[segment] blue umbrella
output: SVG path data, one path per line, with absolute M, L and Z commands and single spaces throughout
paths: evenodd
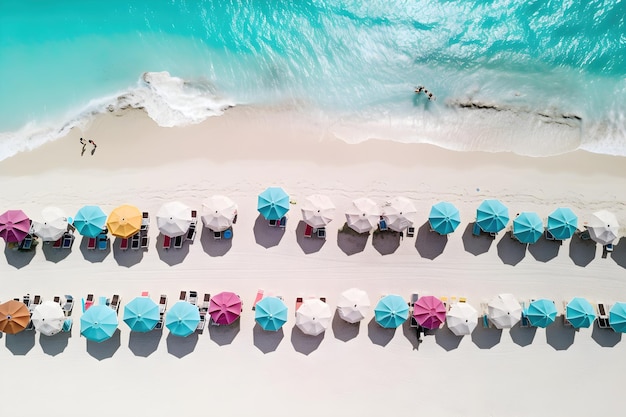
M 613 330 L 617 332 L 626 333 L 626 303 L 622 302 L 616 302 L 612 307 L 609 314 L 609 323 Z
M 124 316 L 123 321 L 130 327 L 131 331 L 142 332 L 148 332 L 154 329 L 160 318 L 159 306 L 149 297 L 142 296 L 135 298 L 125 305 L 124 310 Z
M 460 223 L 460 217 L 459 210 L 452 204 L 448 202 L 441 202 L 432 206 L 429 217 L 429 222 L 432 229 L 439 234 L 444 235 L 454 232 Z
M 409 315 L 409 309 L 405 300 L 401 297 L 397 295 L 387 295 L 379 300 L 374 310 L 375 314 L 375 319 L 378 324 L 385 328 L 396 328 L 406 321 Z
M 505 228 L 509 220 L 509 215 L 507 207 L 502 204 L 499 200 L 492 199 L 490 200 L 484 200 L 477 209 L 476 222 L 481 229 L 488 233 L 496 233 Z
M 288 309 L 284 302 L 278 298 L 274 297 L 264 297 L 255 305 L 255 319 L 260 326 L 265 330 L 272 331 L 277 331 L 286 323 L 288 314 Z
M 513 236 L 522 243 L 529 244 L 536 243 L 542 235 L 544 228 L 542 220 L 536 213 L 530 212 L 521 212 L 513 221 Z
M 575 328 L 587 328 L 591 326 L 596 317 L 593 307 L 585 298 L 575 297 L 567 304 L 566 311 L 566 320 Z
M 578 224 L 578 217 L 568 208 L 558 208 L 548 216 L 547 225 L 547 230 L 558 240 L 564 240 L 572 237 L 575 232 L 576 232 Z
M 87 237 L 97 237 L 105 226 L 107 218 L 107 216 L 99 206 L 92 206 L 88 205 L 81 208 L 77 213 L 74 219 L 74 225 L 80 234 Z
M 531 324 L 532 325 L 538 327 L 546 327 L 555 321 L 557 313 L 556 306 L 552 300 L 543 299 L 539 299 L 531 302 L 526 311 L 526 315 Z
M 266 220 L 280 220 L 289 211 L 290 207 L 289 197 L 283 189 L 279 187 L 269 187 L 258 196 L 258 210 Z
M 93 305 L 80 317 L 81 329 L 81 335 L 88 339 L 99 343 L 108 339 L 115 333 L 118 325 L 118 321 L 116 311 L 105 305 Z
M 184 301 L 178 301 L 167 313 L 165 323 L 171 334 L 182 337 L 186 337 L 190 335 L 195 331 L 200 320 L 199 310 L 197 306 Z

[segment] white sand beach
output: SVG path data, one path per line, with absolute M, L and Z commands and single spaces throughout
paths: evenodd
M 500 292 L 510 292 L 521 300 L 544 297 L 554 300 L 562 312 L 562 302 L 576 296 L 604 302 L 626 301 L 626 241 L 623 237 L 605 260 L 601 246 L 575 238 L 560 245 L 543 239 L 527 249 L 502 232 L 493 240 L 470 233 L 476 207 L 484 198 L 500 198 L 512 213 L 535 210 L 543 219 L 558 206 L 570 207 L 583 223 L 595 210 L 609 209 L 626 225 L 625 158 L 577 152 L 555 157 L 531 158 L 513 155 L 447 151 L 433 146 L 372 140 L 352 146 L 330 136 L 324 128 L 286 111 L 238 107 L 200 124 L 182 128 L 160 128 L 139 109 L 98 116 L 86 131 L 73 130 L 67 137 L 0 162 L 0 210 L 21 209 L 36 220 L 45 206 L 56 205 L 72 216 L 83 204 L 98 204 L 107 212 L 126 202 L 152 214 L 149 250 L 121 252 L 117 241 L 109 252 L 89 251 L 79 237 L 70 253 L 39 246 L 31 254 L 6 249 L 0 260 L 0 301 L 35 293 L 50 301 L 56 294 L 121 296 L 120 325 L 115 337 L 99 345 L 80 336 L 80 301 L 75 305 L 73 332 L 47 337 L 31 332 L 0 336 L 0 361 L 11 396 L 0 403 L 0 416 L 26 416 L 36 411 L 52 416 L 88 415 L 92 417 L 139 414 L 146 416 L 223 415 L 373 416 L 405 413 L 446 416 L 614 415 L 621 405 L 619 375 L 626 370 L 626 343 L 620 334 L 597 327 L 578 331 L 563 326 L 560 316 L 548 329 L 515 328 L 502 331 L 477 327 L 473 334 L 459 339 L 445 327 L 423 337 L 421 343 L 408 323 L 394 331 L 380 328 L 370 315 L 356 327 L 334 318 L 331 328 L 319 337 L 304 336 L 295 326 L 294 306 L 296 297 L 326 297 L 333 310 L 340 292 L 351 287 L 363 288 L 374 304 L 382 294 L 464 297 L 476 308 Z M 169 336 L 167 331 L 133 335 L 121 320 L 124 304 L 145 290 L 155 299 L 167 293 L 171 307 L 182 289 L 214 294 L 226 290 L 238 293 L 244 301 L 242 316 L 235 326 L 211 328 L 185 339 Z M 216 241 L 207 233 L 199 233 L 192 245 L 166 252 L 158 247 L 155 214 L 164 202 L 178 200 L 200 211 L 203 198 L 224 193 L 240 205 L 232 241 Z M 367 196 L 382 204 L 396 195 L 411 198 L 418 209 L 416 237 L 354 239 L 338 233 L 351 199 Z M 299 203 L 311 193 L 327 194 L 338 208 L 325 240 L 304 239 Z M 280 333 L 266 333 L 256 327 L 251 306 L 258 289 L 284 297 L 290 309 L 288 322 Z M 285 188 L 293 202 L 286 229 L 270 228 L 256 210 L 257 194 L 273 184 Z M 447 239 L 429 232 L 427 221 L 431 205 L 443 200 L 452 202 L 461 210 L 461 227 Z M 90 146 L 81 157 L 80 136 L 99 144 L 92 156 Z

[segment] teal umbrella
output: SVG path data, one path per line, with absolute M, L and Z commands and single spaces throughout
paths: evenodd
M 199 308 L 194 305 L 184 301 L 179 301 L 171 308 L 170 308 L 166 315 L 165 323 L 171 334 L 182 337 L 186 337 L 192 334 L 196 329 L 200 321 Z
M 154 329 L 160 318 L 159 306 L 149 297 L 142 296 L 135 298 L 125 305 L 124 310 L 124 316 L 123 321 L 130 327 L 131 331 L 142 332 L 148 332 Z
M 544 230 L 543 222 L 542 221 L 538 214 L 531 212 L 521 212 L 513 221 L 513 236 L 522 243 L 529 244 L 536 243 L 542 235 Z
M 118 321 L 116 312 L 111 308 L 105 305 L 93 305 L 84 312 L 80 319 L 81 327 L 81 335 L 88 339 L 99 343 L 108 339 L 114 334 L 118 326 Z
M 75 216 L 73 224 L 81 235 L 88 237 L 97 237 L 105 226 L 106 224 L 107 216 L 99 206 L 88 205 L 81 208 Z
M 290 210 L 290 203 L 288 194 L 280 187 L 269 187 L 258 196 L 258 210 L 265 219 L 270 220 L 280 220 Z
M 255 305 L 255 320 L 264 330 L 273 331 L 277 331 L 286 323 L 288 314 L 288 309 L 284 302 L 278 298 L 274 297 L 264 297 Z
M 616 302 L 612 307 L 609 314 L 609 323 L 613 330 L 617 332 L 626 333 L 626 303 L 622 302 Z
M 452 204 L 448 202 L 440 202 L 432 206 L 429 217 L 429 222 L 432 230 L 442 235 L 446 235 L 455 231 L 460 223 L 460 217 L 459 210 Z
M 566 320 L 575 328 L 587 328 L 591 326 L 596 317 L 593 307 L 585 298 L 575 297 L 566 305 Z
M 401 297 L 397 295 L 387 295 L 379 300 L 374 310 L 376 322 L 385 328 L 396 328 L 403 324 L 407 319 L 409 315 L 409 309 L 406 301 Z
M 484 200 L 477 209 L 476 222 L 483 231 L 489 233 L 496 233 L 505 228 L 509 220 L 509 215 L 507 207 L 498 200 L 492 199 L 490 200 Z
M 547 230 L 558 240 L 564 240 L 572 237 L 576 231 L 578 226 L 578 218 L 570 208 L 558 208 L 548 216 L 547 225 Z
M 532 325 L 538 327 L 546 327 L 555 321 L 557 313 L 556 306 L 552 300 L 543 299 L 539 299 L 531 302 L 527 308 L 526 315 L 531 324 Z

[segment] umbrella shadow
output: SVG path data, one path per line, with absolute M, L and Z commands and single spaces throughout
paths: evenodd
M 373 317 L 368 324 L 368 336 L 372 343 L 383 347 L 387 345 L 393 338 L 395 334 L 396 330 L 395 328 L 391 329 L 387 328 L 384 328 L 378 324 Z
M 542 237 L 535 243 L 528 246 L 528 252 L 533 256 L 535 260 L 542 262 L 547 262 L 557 257 L 558 256 L 561 244 L 561 241 L 550 241 Z
M 87 340 L 87 350 L 88 354 L 99 361 L 113 357 L 121 345 L 121 333 L 119 327 L 114 333 L 111 338 L 99 343 L 91 340 Z
M 557 320 L 546 328 L 546 339 L 548 344 L 556 350 L 566 350 L 573 345 L 576 332 L 573 326 L 565 326 L 561 317 L 558 317 Z
M 35 330 L 25 331 L 20 332 L 16 334 L 7 334 L 6 336 L 5 343 L 6 347 L 13 355 L 20 356 L 26 355 L 33 348 L 35 344 Z
M 157 350 L 162 337 L 163 329 L 157 329 L 144 333 L 142 332 L 135 332 L 131 331 L 130 333 L 128 345 L 129 348 L 135 356 L 144 357 L 148 357 Z
M 92 250 L 87 248 L 89 238 L 84 236 L 83 236 L 80 243 L 80 250 L 85 260 L 93 263 L 97 263 L 102 262 L 108 256 L 111 251 L 111 245 L 109 241 L 105 250 L 96 249 Z
M 458 348 L 464 336 L 458 336 L 453 333 L 446 325 L 442 328 L 435 330 L 435 340 L 437 344 L 447 351 L 451 351 Z
M 419 346 L 422 341 L 421 336 L 421 332 L 419 327 L 411 327 L 410 323 L 411 323 L 410 317 L 402 326 L 403 335 L 411 344 L 414 350 L 418 350 Z
M 42 251 L 46 260 L 50 262 L 57 263 L 63 260 L 69 256 L 72 252 L 71 248 L 67 249 L 61 248 L 53 248 L 52 242 L 47 242 L 42 245 Z
M 506 232 L 497 244 L 497 249 L 498 255 L 504 264 L 514 266 L 523 260 L 526 254 L 526 245 L 513 238 L 511 232 Z
M 268 221 L 263 216 L 259 214 L 255 221 L 253 231 L 256 243 L 261 246 L 267 249 L 278 245 L 282 239 L 285 233 L 285 228 L 276 226 L 270 226 Z
M 115 240 L 110 244 L 113 248 L 113 256 L 119 266 L 131 267 L 137 264 L 142 260 L 144 251 L 142 249 L 136 250 L 132 249 L 122 250 L 120 246 L 123 239 L 119 238 L 115 238 Z
M 472 333 L 471 337 L 473 342 L 478 348 L 483 349 L 490 349 L 497 345 L 501 341 L 502 333 L 502 329 L 490 328 L 486 328 L 479 325 L 475 329 Z
M 621 237 L 618 243 L 614 245 L 614 250 L 611 255 L 611 257 L 616 264 L 622 268 L 626 268 L 626 237 Z
M 360 322 L 354 323 L 350 323 L 342 319 L 339 314 L 337 310 L 335 310 L 331 325 L 333 332 L 335 338 L 344 342 L 347 342 L 357 337 L 360 331 Z
M 36 250 L 33 246 L 33 249 L 26 251 L 22 251 L 15 248 L 10 247 L 10 245 L 6 243 L 5 250 L 5 256 L 8 264 L 16 268 L 16 269 L 20 269 L 30 264 L 36 253 Z
M 346 255 L 350 256 L 364 251 L 367 244 L 369 233 L 358 233 L 349 227 L 346 222 L 342 228 L 337 232 L 337 245 Z
M 316 252 L 320 251 L 326 242 L 326 239 L 321 238 L 317 238 L 314 233 L 311 237 L 305 237 L 304 234 L 307 224 L 301 220 L 298 224 L 296 231 L 296 237 L 298 245 L 301 247 L 302 251 L 306 254 L 316 253 Z
M 71 332 L 62 332 L 55 335 L 51 336 L 40 335 L 39 339 L 39 343 L 44 353 L 50 356 L 55 356 L 63 352 L 68 345 L 71 336 Z
M 160 260 L 167 264 L 167 265 L 172 266 L 182 263 L 189 253 L 189 245 L 183 242 L 183 246 L 179 249 L 172 247 L 168 249 L 163 248 L 163 241 L 164 237 L 161 233 L 157 238 L 157 244 L 156 249 Z
M 583 240 L 576 236 L 573 236 L 570 240 L 569 255 L 575 265 L 582 267 L 586 266 L 595 258 L 596 254 L 596 243 L 591 240 Z
M 325 336 L 325 332 L 315 336 L 304 334 L 295 324 L 291 332 L 291 341 L 292 345 L 296 351 L 304 355 L 308 355 L 318 349 L 323 340 Z
M 223 346 L 231 344 L 240 331 L 240 321 L 239 317 L 236 321 L 229 325 L 213 325 L 209 323 L 208 328 L 210 339 L 218 345 Z
M 536 334 L 537 328 L 533 326 L 523 327 L 520 326 L 520 323 L 518 323 L 512 327 L 509 332 L 511 338 L 514 343 L 522 347 L 530 345 L 534 340 Z
M 594 321 L 593 325 L 592 334 L 592 338 L 596 343 L 602 347 L 613 347 L 617 345 L 621 341 L 622 335 L 621 333 L 613 331 L 611 328 L 605 329 L 599 327 L 597 321 Z
M 190 354 L 194 351 L 197 344 L 199 338 L 198 334 L 194 332 L 190 335 L 186 337 L 182 337 L 176 336 L 170 333 L 167 337 L 166 341 L 168 353 L 180 359 Z
M 220 238 L 222 239 L 215 239 L 213 231 L 203 226 L 200 238 L 201 244 L 203 249 L 205 253 L 212 257 L 218 257 L 223 256 L 231 250 L 232 246 L 232 241 L 234 237 L 234 230 L 232 237 L 228 239 Z
M 261 352 L 265 354 L 270 353 L 276 351 L 278 347 L 282 341 L 284 337 L 284 333 L 282 327 L 276 331 L 268 331 L 264 330 L 257 322 L 253 329 L 253 340 L 254 346 L 258 348 Z
M 437 233 L 430 230 L 430 223 L 428 221 L 418 228 L 415 245 L 417 251 L 422 258 L 433 260 L 442 254 L 448 242 L 448 236 Z
M 476 236 L 472 234 L 474 223 L 469 223 L 466 227 L 463 233 L 462 238 L 463 244 L 465 251 L 477 256 L 482 254 L 488 252 L 494 240 L 491 236 L 483 233 L 479 236 Z
M 400 233 L 393 231 L 374 231 L 372 238 L 372 245 L 382 256 L 392 254 L 399 248 L 401 238 Z

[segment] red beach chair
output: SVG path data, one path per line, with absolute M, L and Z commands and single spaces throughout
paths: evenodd
M 262 289 L 259 289 L 258 291 L 255 299 L 252 306 L 252 310 L 255 310 L 255 307 L 258 302 L 263 298 L 264 292 Z
M 129 246 L 129 239 L 125 238 L 127 239 L 122 239 L 120 243 L 120 249 L 123 250 L 127 250 Z
M 307 224 L 305 227 L 304 236 L 304 237 L 309 238 L 312 236 L 313 232 L 313 227 Z
M 166 235 L 164 235 L 163 242 L 163 248 L 165 249 L 169 249 L 171 246 L 171 237 Z
M 88 240 L 87 249 L 90 250 L 95 250 L 96 246 L 96 238 L 91 238 L 91 236 Z

